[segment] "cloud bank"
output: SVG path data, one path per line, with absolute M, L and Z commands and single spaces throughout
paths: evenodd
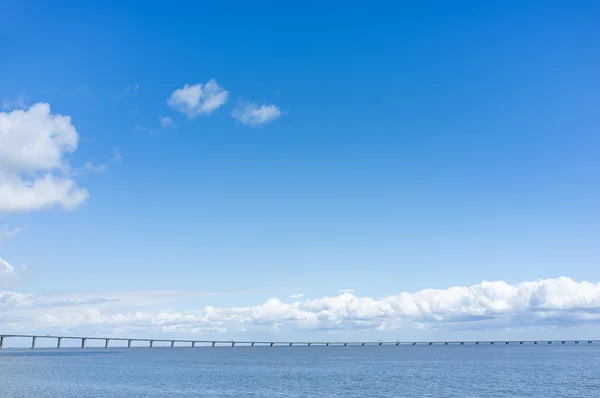
M 201 115 L 208 115 L 226 103 L 229 95 L 229 92 L 217 84 L 216 80 L 212 79 L 204 84 L 186 85 L 182 88 L 175 90 L 171 95 L 167 102 L 169 106 L 176 110 L 186 114 L 191 119 Z
M 70 167 L 64 156 L 77 150 L 79 136 L 69 117 L 51 113 L 50 105 L 46 103 L 38 103 L 26 109 L 14 110 L 10 112 L 0 112 L 0 214 L 4 213 L 23 212 L 52 207 L 62 207 L 68 209 L 76 208 L 88 198 L 88 193 L 85 189 L 79 188 L 74 180 L 69 177 Z
M 525 282 L 513 285 L 503 282 L 486 282 L 466 287 L 457 286 L 442 290 L 427 289 L 413 293 L 406 292 L 381 298 L 360 297 L 348 292 L 335 296 L 293 301 L 271 298 L 258 305 L 231 307 L 182 308 L 180 301 L 189 301 L 191 293 L 171 292 L 146 292 L 137 294 L 130 292 L 91 295 L 47 296 L 0 291 L 0 318 L 6 331 L 17 332 L 49 332 L 57 330 L 74 333 L 81 331 L 97 334 L 151 336 L 172 334 L 213 337 L 251 332 L 289 334 L 314 331 L 345 332 L 367 331 L 371 333 L 410 330 L 427 331 L 474 330 L 479 329 L 498 330 L 544 326 L 572 326 L 597 325 L 600 321 L 600 283 L 578 282 L 566 277 Z M 159 305 L 170 310 L 156 311 Z M 192 301 L 199 301 L 201 295 L 197 294 Z

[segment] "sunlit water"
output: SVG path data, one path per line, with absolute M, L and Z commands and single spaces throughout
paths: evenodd
M 364 397 L 600 397 L 600 345 L 573 345 L 507 346 L 308 347 L 275 347 L 120 349 L 3 350 L 0 354 L 0 397 L 78 397 Z

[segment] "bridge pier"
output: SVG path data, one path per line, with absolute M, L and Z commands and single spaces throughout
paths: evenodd
M 4 336 L 0 336 L 0 349 L 3 349 L 4 347 Z
M 326 346 L 329 346 L 329 343 L 326 343 Z
M 231 347 L 235 347 L 235 342 L 231 342 Z
M 153 348 L 154 341 L 152 340 L 150 340 L 149 344 L 149 348 Z
M 32 337 L 32 341 L 31 348 L 33 349 L 35 348 L 36 342 L 37 337 L 35 336 Z
M 174 341 L 171 341 L 170 347 L 173 348 L 175 343 Z
M 255 345 L 255 344 L 253 341 L 251 344 L 251 347 L 254 347 Z
M 344 342 L 344 346 L 347 346 L 348 345 L 347 341 L 345 344 Z
M 86 346 L 86 338 L 82 338 L 81 341 L 81 348 L 85 348 Z
M 216 342 L 213 341 L 212 343 L 212 347 L 215 347 Z
M 360 345 L 365 346 L 365 343 L 364 342 Z
M 293 343 L 292 344 L 290 341 L 289 346 L 292 347 Z
M 132 341 L 130 340 L 128 340 L 127 344 L 127 348 L 131 348 L 131 345 Z
M 109 343 L 109 339 L 107 339 L 109 338 L 105 339 L 105 343 L 104 348 L 108 348 Z
M 271 345 L 269 346 L 274 347 L 275 344 L 273 342 L 269 344 Z
M 62 337 L 58 337 L 57 340 L 57 347 L 55 348 L 59 349 L 61 346 Z
M 311 343 L 308 343 L 307 346 L 310 347 L 311 345 Z
M 460 345 L 464 345 L 464 342 L 461 342 Z
M 196 342 L 193 341 L 191 344 L 191 347 L 194 348 L 196 343 Z

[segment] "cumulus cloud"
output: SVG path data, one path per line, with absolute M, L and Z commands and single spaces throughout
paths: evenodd
M 228 98 L 229 92 L 217 84 L 216 80 L 212 79 L 204 84 L 186 85 L 182 88 L 175 90 L 171 95 L 167 102 L 169 106 L 176 110 L 186 114 L 191 119 L 201 115 L 208 115 L 226 103 Z
M 75 181 L 68 176 L 70 167 L 64 156 L 75 151 L 78 144 L 78 134 L 71 122 L 70 117 L 52 113 L 48 103 L 38 103 L 25 110 L 16 110 L 9 112 L 0 112 L 0 213 L 23 212 L 57 206 L 69 209 L 77 207 L 87 199 L 88 195 L 86 190 L 78 187 Z
M 232 114 L 233 117 L 244 125 L 255 126 L 261 125 L 265 123 L 273 121 L 279 118 L 281 114 L 280 108 L 275 105 L 265 105 L 267 104 L 260 105 L 252 103 L 248 103 L 235 109 Z
M 484 328 L 495 330 L 548 326 L 596 325 L 600 323 L 600 283 L 578 282 L 565 277 L 526 282 L 513 285 L 502 282 L 487 282 L 465 287 L 459 286 L 441 290 L 428 289 L 412 293 L 405 292 L 381 298 L 361 297 L 346 292 L 336 296 L 286 303 L 277 298 L 272 298 L 259 305 L 235 307 L 206 306 L 202 308 L 182 309 L 176 300 L 190 300 L 191 296 L 173 292 L 154 293 L 147 292 L 140 296 L 129 293 L 90 296 L 53 298 L 7 292 L 0 293 L 0 316 L 19 316 L 22 328 L 24 323 L 32 328 L 59 328 L 71 330 L 97 325 L 96 332 L 112 334 L 120 332 L 130 332 L 138 335 L 163 333 L 198 334 L 234 333 L 238 330 L 285 333 L 328 331 L 344 331 L 348 332 L 367 331 L 373 333 L 390 331 L 417 330 L 421 333 L 428 330 L 473 330 Z M 168 310 L 155 310 L 159 302 L 162 307 L 169 303 Z M 94 315 L 89 317 L 90 309 Z

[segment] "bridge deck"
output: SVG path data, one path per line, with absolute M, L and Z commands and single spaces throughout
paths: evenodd
M 36 348 L 36 340 L 41 339 L 53 339 L 57 340 L 56 348 L 61 348 L 61 340 L 80 340 L 81 348 L 85 348 L 87 340 L 99 340 L 105 342 L 104 347 L 108 349 L 110 341 L 127 341 L 127 348 L 132 348 L 132 342 L 147 342 L 150 349 L 156 343 L 170 343 L 170 347 L 175 347 L 175 344 L 187 344 L 192 347 L 200 345 L 206 345 L 214 347 L 226 345 L 234 347 L 239 346 L 310 346 L 314 345 L 327 346 L 368 346 L 427 345 L 474 345 L 515 344 L 577 344 L 582 343 L 591 344 L 599 340 L 582 339 L 578 340 L 463 340 L 429 341 L 263 341 L 241 340 L 237 341 L 213 340 L 165 339 L 141 338 L 109 337 L 84 336 L 39 335 L 13 334 L 0 334 L 0 349 L 4 348 L 5 343 L 8 338 L 24 338 L 31 339 L 31 348 Z

